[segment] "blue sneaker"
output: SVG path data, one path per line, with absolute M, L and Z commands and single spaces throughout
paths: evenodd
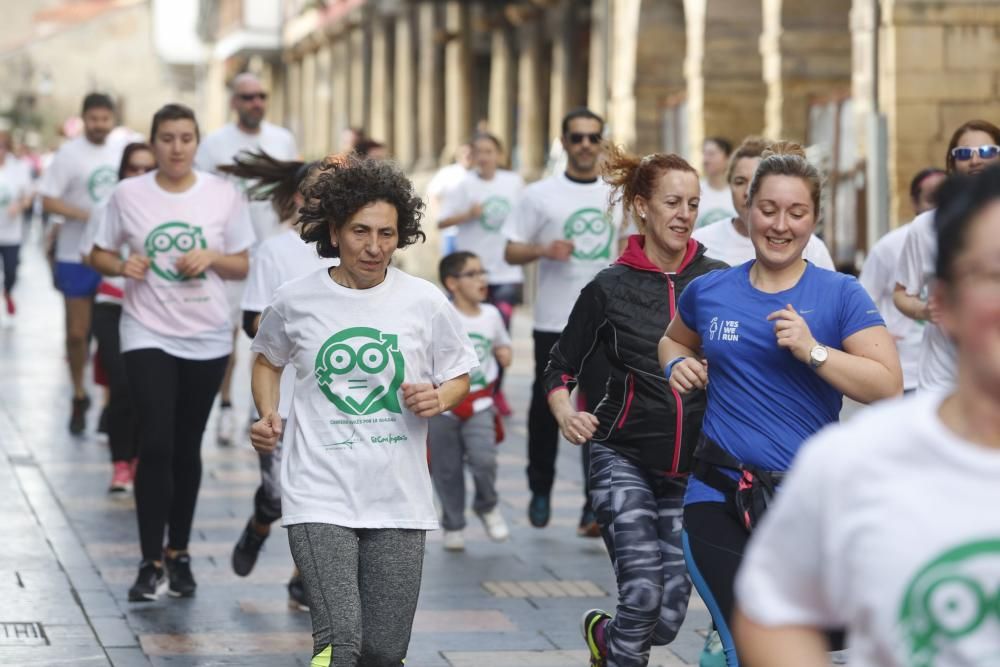
M 534 494 L 531 499 L 528 510 L 528 515 L 531 525 L 537 528 L 543 528 L 549 523 L 551 512 L 550 496 Z
M 709 629 L 703 649 L 699 659 L 699 667 L 726 667 L 727 664 L 720 636 L 713 624 Z

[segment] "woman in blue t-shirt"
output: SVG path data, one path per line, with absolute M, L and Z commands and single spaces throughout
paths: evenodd
M 816 225 L 821 189 L 820 176 L 796 144 L 777 143 L 764 153 L 747 193 L 751 233 L 756 259 L 730 269 L 711 273 L 694 281 L 681 296 L 677 312 L 659 346 L 659 358 L 674 389 L 683 392 L 707 388 L 708 402 L 693 475 L 685 497 L 685 555 L 691 577 L 710 610 L 722 640 L 728 666 L 739 665 L 729 628 L 733 609 L 733 583 L 753 521 L 764 508 L 770 492 L 804 440 L 825 425 L 837 421 L 844 395 L 864 404 L 902 393 L 902 377 L 896 348 L 873 302 L 855 278 L 819 268 L 801 258 Z

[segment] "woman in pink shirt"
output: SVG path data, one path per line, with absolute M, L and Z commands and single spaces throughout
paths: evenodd
M 154 115 L 151 134 L 158 170 L 120 183 L 109 200 L 107 212 L 96 233 L 91 262 L 104 275 L 126 277 L 120 333 L 129 386 L 139 425 L 139 464 L 134 485 L 142 556 L 137 579 L 129 592 L 129 601 L 155 600 L 166 575 L 169 579 L 169 595 L 190 598 L 196 590 L 187 550 L 201 476 L 200 442 L 233 345 L 224 281 L 244 279 L 248 269 L 248 251 L 255 239 L 244 199 L 234 186 L 222 178 L 192 169 L 200 134 L 193 111 L 181 105 L 167 104 Z M 130 250 L 127 259 L 122 259 L 119 249 L 124 245 Z

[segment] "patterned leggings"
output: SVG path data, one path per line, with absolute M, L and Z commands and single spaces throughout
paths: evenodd
M 659 477 L 609 448 L 593 442 L 590 466 L 590 498 L 617 577 L 618 601 L 616 613 L 605 629 L 608 667 L 639 667 L 647 665 L 651 645 L 667 645 L 676 637 L 686 613 L 691 587 L 685 564 L 682 543 L 683 498 L 686 486 L 686 480 Z

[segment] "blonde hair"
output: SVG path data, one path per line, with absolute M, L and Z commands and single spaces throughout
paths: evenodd
M 816 167 L 809 162 L 802 146 L 793 142 L 779 141 L 773 143 L 761 153 L 761 161 L 756 169 L 747 193 L 748 204 L 752 202 L 759 191 L 761 184 L 766 177 L 777 175 L 796 177 L 805 182 L 809 190 L 814 208 L 814 214 L 818 220 L 820 209 L 820 203 L 822 191 L 822 179 Z
M 726 177 L 727 183 L 731 184 L 736 165 L 739 160 L 749 158 L 753 159 L 760 158 L 765 150 L 769 148 L 773 142 L 769 139 L 759 136 L 752 135 L 745 138 L 741 144 L 735 149 L 730 158 Z

